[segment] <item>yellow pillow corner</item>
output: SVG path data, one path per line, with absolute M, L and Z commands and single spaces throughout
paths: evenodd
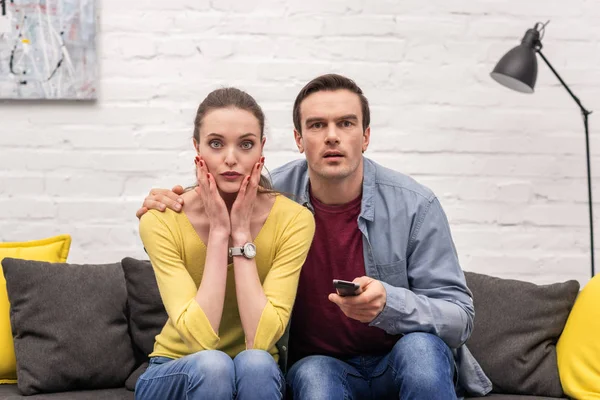
M 10 306 L 6 289 L 6 284 L 1 264 L 1 260 L 8 257 L 38 261 L 57 262 L 66 262 L 70 249 L 72 238 L 67 234 L 63 234 L 48 238 L 37 240 L 22 242 L 8 242 L 0 243 L 0 384 L 13 384 L 17 382 L 16 369 L 16 361 L 9 314 Z
M 557 359 L 560 379 L 565 393 L 572 398 L 582 400 L 600 399 L 600 274 L 590 280 L 579 294 L 571 311 L 557 345 Z

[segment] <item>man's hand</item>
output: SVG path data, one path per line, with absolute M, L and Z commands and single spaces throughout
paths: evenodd
M 364 276 L 355 279 L 352 281 L 360 285 L 360 294 L 356 296 L 348 296 L 342 297 L 335 293 L 330 294 L 328 298 L 331 302 L 337 304 L 346 316 L 364 323 L 369 323 L 377 317 L 385 307 L 387 298 L 385 289 L 380 281 L 374 279 L 369 277 Z
M 136 212 L 137 218 L 141 218 L 141 216 L 151 209 L 157 210 L 163 212 L 167 207 L 177 212 L 181 211 L 181 208 L 183 204 L 183 200 L 180 196 L 184 191 L 183 186 L 177 185 L 170 190 L 166 189 L 152 189 L 144 200 L 142 207 Z

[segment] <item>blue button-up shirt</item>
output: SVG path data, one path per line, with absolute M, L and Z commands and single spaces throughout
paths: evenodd
M 474 309 L 471 293 L 467 286 L 457 255 L 446 216 L 437 198 L 431 191 L 408 176 L 384 167 L 364 157 L 361 213 L 358 218 L 358 227 L 363 235 L 363 247 L 366 275 L 382 282 L 388 296 L 383 310 L 370 324 L 395 335 L 413 332 L 429 332 L 439 337 L 454 351 L 461 387 L 470 393 L 483 396 L 491 390 L 492 384 L 464 344 L 473 330 Z M 272 172 L 273 185 L 276 190 L 293 195 L 296 201 L 311 208 L 308 181 L 308 166 L 306 160 L 297 160 L 282 166 Z

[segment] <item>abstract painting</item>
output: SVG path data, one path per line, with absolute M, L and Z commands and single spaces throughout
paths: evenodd
M 94 100 L 96 96 L 97 73 L 95 0 L 0 0 L 0 99 L 55 99 Z

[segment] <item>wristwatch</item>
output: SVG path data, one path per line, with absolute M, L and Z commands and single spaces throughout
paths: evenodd
M 248 242 L 243 245 L 244 246 L 238 247 L 230 247 L 229 250 L 229 257 L 243 255 L 246 259 L 251 259 L 255 257 L 257 252 L 256 250 L 256 246 L 252 242 Z

